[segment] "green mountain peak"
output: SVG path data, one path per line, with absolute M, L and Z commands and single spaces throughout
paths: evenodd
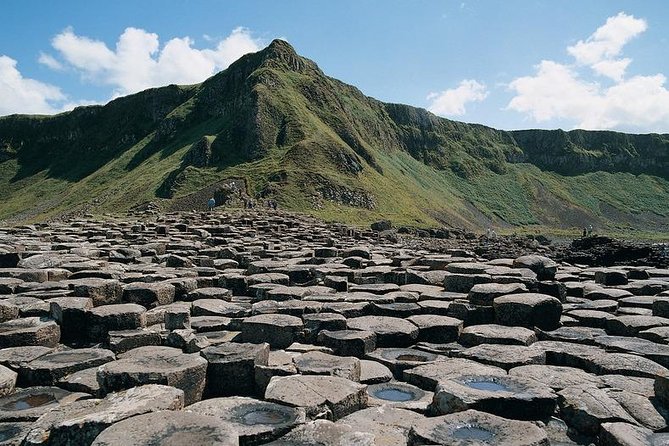
M 52 117 L 14 116 L 0 118 L 0 218 L 29 220 L 49 218 L 71 212 L 98 212 L 127 210 L 151 202 L 168 210 L 204 207 L 204 198 L 236 184 L 244 197 L 274 198 L 284 207 L 356 224 L 384 217 L 412 226 L 444 224 L 470 227 L 528 225 L 568 228 L 592 224 L 602 227 L 636 227 L 656 230 L 669 224 L 669 135 L 634 135 L 612 132 L 526 130 L 510 132 L 440 118 L 422 109 L 399 104 L 387 104 L 364 95 L 358 89 L 325 75 L 315 63 L 298 55 L 288 42 L 276 40 L 259 52 L 246 55 L 201 84 L 156 88 L 115 100 L 103 106 L 84 107 Z

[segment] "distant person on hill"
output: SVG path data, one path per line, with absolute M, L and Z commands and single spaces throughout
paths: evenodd
M 582 236 L 584 239 L 587 235 L 587 228 L 585 227 L 583 229 Z
M 208 201 L 207 206 L 208 204 L 208 211 L 211 212 L 215 206 L 216 204 L 216 202 L 214 198 L 212 196 Z

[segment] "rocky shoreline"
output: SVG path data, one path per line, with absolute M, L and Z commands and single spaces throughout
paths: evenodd
M 566 445 L 575 444 L 626 445 L 669 443 L 669 257 L 666 245 L 622 242 L 599 236 L 581 238 L 569 244 L 554 244 L 542 237 L 485 237 L 452 228 L 421 232 L 375 224 L 367 231 L 279 211 L 148 213 L 107 220 L 89 218 L 0 229 L 0 445 L 210 444 L 215 445 L 426 445 Z

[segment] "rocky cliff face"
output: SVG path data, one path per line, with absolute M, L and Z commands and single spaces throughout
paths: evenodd
M 522 162 L 567 176 L 599 171 L 669 176 L 669 135 L 633 135 L 611 132 L 525 130 L 509 132 L 440 118 L 423 109 L 397 104 L 386 104 L 366 96 L 356 88 L 326 76 L 315 63 L 296 54 L 288 43 L 276 40 L 263 51 L 243 56 L 226 70 L 197 85 L 156 88 L 113 101 L 103 106 L 79 107 L 73 111 L 54 116 L 10 116 L 0 118 L 0 164 L 15 165 L 0 196 L 14 197 L 21 192 L 17 182 L 40 173 L 75 184 L 93 175 L 100 186 L 120 180 L 117 175 L 146 175 L 143 188 L 151 187 L 155 197 L 173 199 L 183 188 L 192 190 L 223 179 L 225 175 L 248 176 L 250 186 L 261 196 L 283 197 L 299 210 L 310 203 L 319 210 L 328 201 L 363 209 L 383 209 L 382 195 L 395 188 L 397 181 L 407 181 L 408 196 L 416 187 L 426 191 L 444 179 L 409 178 L 424 165 L 474 184 L 485 184 L 495 192 L 496 177 L 506 175 Z M 99 172 L 102 166 L 127 158 L 110 178 Z M 509 186 L 508 195 L 500 197 L 515 208 L 518 191 Z M 151 160 L 163 160 L 160 169 L 141 170 Z M 420 164 L 400 162 L 406 154 Z M 529 194 L 535 186 L 528 184 L 522 189 Z M 471 200 L 466 189 L 463 200 Z M 386 181 L 383 191 L 378 182 Z M 538 196 L 525 197 L 536 202 Z M 528 207 L 542 207 L 539 202 Z
M 669 135 L 650 134 L 638 135 L 606 131 L 593 131 L 575 130 L 567 132 L 560 130 L 524 130 L 509 132 L 521 150 L 508 158 L 510 162 L 524 162 L 531 163 L 542 169 L 554 171 L 564 175 L 575 175 L 593 171 L 627 172 L 635 174 L 645 174 L 669 177 Z

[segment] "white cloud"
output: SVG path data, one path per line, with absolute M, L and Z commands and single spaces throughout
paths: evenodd
M 58 61 L 51 55 L 46 53 L 41 52 L 38 59 L 38 62 L 45 65 L 51 69 L 56 71 L 60 71 L 64 69 L 63 65 Z
M 614 58 L 619 55 L 623 47 L 632 39 L 642 33 L 647 29 L 647 24 L 645 20 L 636 18 L 622 12 L 615 16 L 608 18 L 605 24 L 600 27 L 589 37 L 585 41 L 581 40 L 574 45 L 567 48 L 567 51 L 575 58 L 578 63 L 586 65 L 593 65 L 603 60 L 609 60 Z
M 262 42 L 253 37 L 248 29 L 240 27 L 235 29 L 225 38 L 219 41 L 214 48 L 194 49 L 194 41 L 188 37 L 170 39 L 161 47 L 158 35 L 138 28 L 128 28 L 120 35 L 115 47 L 111 49 L 103 42 L 75 34 L 72 28 L 68 28 L 53 38 L 52 44 L 66 64 L 80 73 L 84 80 L 113 87 L 115 96 L 133 93 L 144 89 L 172 83 L 181 84 L 188 84 L 200 82 L 227 66 L 244 54 L 260 50 Z M 45 60 L 46 66 L 52 66 Z
M 625 72 L 632 60 L 628 58 L 622 58 L 624 59 L 606 60 L 602 60 L 591 65 L 591 67 L 597 74 L 605 76 L 615 81 L 619 81 L 623 79 Z
M 566 50 L 576 59 L 572 65 L 545 60 L 536 66 L 534 74 L 517 78 L 510 83 L 509 87 L 515 94 L 506 109 L 518 111 L 538 122 L 554 120 L 564 120 L 575 123 L 575 127 L 590 129 L 621 129 L 641 131 L 667 131 L 669 127 L 669 91 L 665 86 L 666 78 L 663 74 L 641 75 L 625 78 L 625 71 L 633 60 L 619 57 L 625 44 L 647 29 L 646 21 L 621 13 L 611 18 L 585 41 L 581 41 Z M 606 85 L 587 79 L 582 70 L 584 66 L 609 79 Z
M 485 85 L 474 80 L 463 80 L 456 88 L 445 90 L 441 92 L 435 92 L 428 94 L 427 99 L 431 102 L 427 109 L 436 114 L 444 116 L 460 116 L 466 113 L 465 104 L 472 102 L 478 102 L 482 101 L 489 95 Z
M 49 114 L 59 111 L 58 103 L 63 101 L 67 98 L 58 87 L 32 79 L 24 77 L 17 68 L 17 61 L 5 55 L 0 55 L 0 115 L 16 113 Z

